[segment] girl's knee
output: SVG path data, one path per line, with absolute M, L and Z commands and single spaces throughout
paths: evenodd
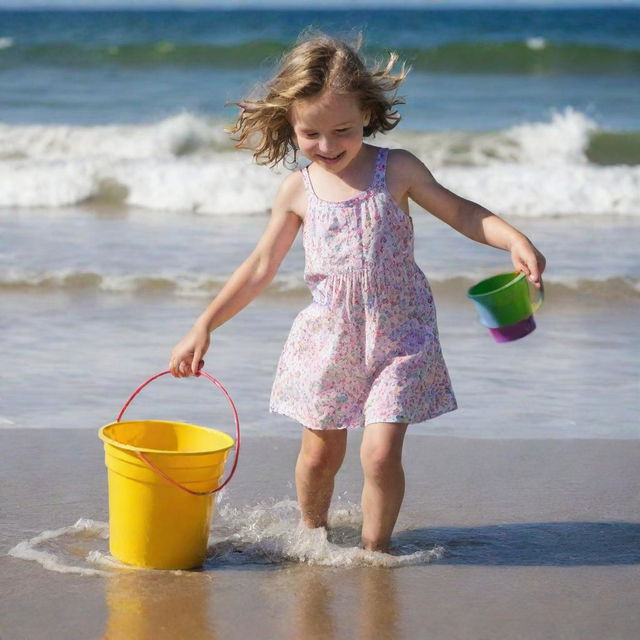
M 388 469 L 396 469 L 401 463 L 403 444 L 408 423 L 373 423 L 366 426 L 360 450 L 361 463 L 364 471 L 377 475 L 384 472 Z
M 363 470 L 366 476 L 370 478 L 385 478 L 391 473 L 396 472 L 402 466 L 401 457 L 402 453 L 400 449 L 382 444 L 374 444 L 361 448 L 361 462 Z
M 335 474 L 341 466 L 344 458 L 346 446 L 342 434 L 329 435 L 325 434 L 318 435 L 314 433 L 314 437 L 304 437 L 299 456 L 299 462 L 309 471 L 313 473 L 330 473 Z
M 316 450 L 308 451 L 301 450 L 299 456 L 299 460 L 309 472 L 316 473 L 336 473 L 341 466 L 343 457 L 334 451 L 324 449 Z

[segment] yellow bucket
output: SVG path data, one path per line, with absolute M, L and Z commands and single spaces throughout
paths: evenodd
M 213 494 L 227 484 L 235 471 L 239 450 L 239 420 L 231 398 L 219 382 L 201 370 L 198 374 L 208 378 L 222 390 L 231 405 L 236 423 L 236 455 L 231 473 L 224 483 L 220 484 L 226 458 L 235 441 L 231 436 L 213 429 L 180 422 L 156 420 L 120 421 L 123 413 L 139 391 L 156 378 L 171 372 L 165 371 L 149 379 L 135 391 L 124 406 L 115 422 L 103 426 L 99 431 L 99 438 L 104 441 L 105 461 L 108 472 L 110 549 L 112 556 L 127 564 L 154 569 L 187 569 L 202 565 L 206 554 L 210 525 L 214 509 Z

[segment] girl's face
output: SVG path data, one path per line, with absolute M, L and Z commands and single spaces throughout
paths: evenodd
M 321 94 L 307 99 L 298 99 L 292 105 L 289 116 L 290 122 L 293 128 L 296 143 L 302 154 L 311 161 L 319 164 L 328 171 L 337 174 L 347 167 L 358 154 L 363 145 L 363 127 L 369 123 L 369 115 L 363 113 L 357 100 L 353 95 L 343 95 L 326 91 Z

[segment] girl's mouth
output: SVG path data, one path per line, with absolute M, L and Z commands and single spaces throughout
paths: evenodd
M 329 163 L 329 164 L 338 162 L 344 155 L 344 151 L 339 154 L 335 156 L 331 157 L 326 156 L 318 154 L 318 157 L 324 162 Z

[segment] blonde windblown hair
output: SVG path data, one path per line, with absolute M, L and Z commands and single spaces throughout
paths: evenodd
M 295 100 L 309 98 L 329 89 L 340 94 L 352 94 L 359 100 L 360 108 L 371 113 L 370 123 L 363 130 L 364 137 L 394 129 L 401 117 L 393 107 L 405 101 L 394 93 L 409 71 L 403 65 L 397 76 L 391 72 L 398 59 L 397 53 L 390 52 L 387 64 L 368 70 L 358 53 L 360 41 L 353 47 L 340 40 L 319 33 L 303 40 L 283 57 L 278 73 L 266 86 L 266 94 L 263 98 L 249 99 L 237 104 L 241 109 L 239 116 L 228 132 L 237 136 L 233 138 L 237 149 L 251 149 L 256 163 L 274 166 L 286 159 L 291 151 L 295 164 L 297 150 L 294 143 L 293 130 L 288 118 L 290 109 Z

